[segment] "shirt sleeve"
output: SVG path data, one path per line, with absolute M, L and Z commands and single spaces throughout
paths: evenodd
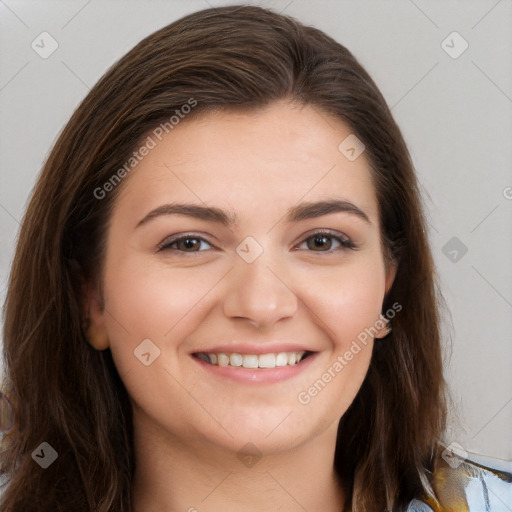
M 456 461 L 452 459 L 447 461 L 440 460 L 432 482 L 432 486 L 435 492 L 435 496 L 430 496 L 422 500 L 413 500 L 409 505 L 407 512 L 446 512 L 450 511 L 463 512 L 512 512 L 512 474 L 507 472 L 499 471 L 465 460 Z

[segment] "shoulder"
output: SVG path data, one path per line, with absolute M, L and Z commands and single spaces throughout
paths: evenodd
M 431 483 L 435 496 L 429 496 L 422 500 L 413 500 L 409 505 L 406 512 L 448 512 L 452 511 L 463 512 L 510 512 L 512 508 L 512 473 L 505 471 L 499 471 L 466 459 L 462 459 L 449 453 L 445 450 L 439 459 Z

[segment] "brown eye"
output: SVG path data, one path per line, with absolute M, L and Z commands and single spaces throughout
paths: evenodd
M 193 238 L 183 238 L 175 242 L 176 246 L 178 250 L 190 251 L 193 252 L 200 247 L 201 242 L 199 239 Z
M 335 235 L 329 232 L 317 232 L 305 239 L 301 245 L 306 245 L 307 249 L 316 252 L 327 252 L 342 249 L 356 249 L 355 244 L 347 238 L 339 235 Z
M 308 238 L 306 241 L 308 248 L 312 250 L 317 250 L 317 249 L 321 251 L 326 250 L 330 250 L 332 246 L 332 237 L 327 236 L 323 235 L 315 235 L 315 236 Z
M 208 247 L 201 249 L 202 244 L 207 244 L 211 249 L 211 244 L 204 239 L 200 237 L 190 236 L 184 236 L 165 241 L 160 244 L 158 248 L 161 251 L 169 250 L 181 252 L 186 252 L 190 253 L 195 252 L 202 252 L 208 249 Z

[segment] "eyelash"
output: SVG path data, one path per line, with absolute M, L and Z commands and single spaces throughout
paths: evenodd
M 308 235 L 300 244 L 300 245 L 304 244 L 308 240 L 315 237 L 326 237 L 337 241 L 341 246 L 337 249 L 331 249 L 324 251 L 315 251 L 311 250 L 310 252 L 323 254 L 324 253 L 331 254 L 337 250 L 357 250 L 357 246 L 349 239 L 334 233 L 328 230 L 319 230 Z M 158 252 L 170 250 L 184 254 L 197 254 L 205 251 L 184 251 L 170 247 L 183 240 L 193 239 L 213 245 L 204 238 L 193 233 L 188 234 L 180 235 L 175 238 L 165 240 L 160 244 L 158 246 Z

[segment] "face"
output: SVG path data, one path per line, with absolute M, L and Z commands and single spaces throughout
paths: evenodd
M 135 424 L 153 434 L 178 439 L 183 445 L 214 446 L 237 451 L 249 441 L 265 452 L 290 449 L 334 429 L 357 393 L 368 370 L 373 343 L 368 329 L 378 326 L 383 300 L 394 276 L 385 267 L 380 241 L 378 206 L 365 153 L 351 162 L 337 148 L 352 131 L 347 125 L 310 106 L 298 106 L 282 101 L 256 113 L 215 113 L 179 124 L 152 148 L 121 185 L 108 229 L 101 294 L 92 292 L 88 308 L 96 335 L 90 342 L 98 349 L 110 348 L 115 364 L 132 400 Z

